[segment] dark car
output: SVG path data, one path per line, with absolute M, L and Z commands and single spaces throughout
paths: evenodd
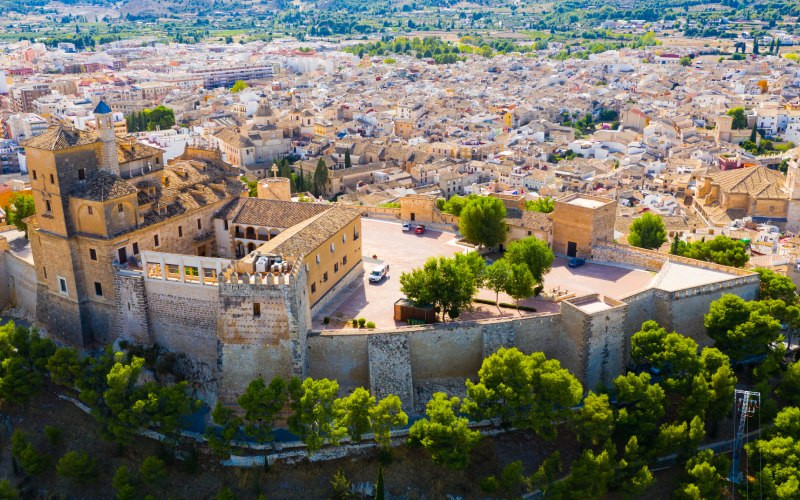
M 572 268 L 576 268 L 581 266 L 585 264 L 585 260 L 580 258 L 574 257 L 568 261 L 568 267 Z
M 415 233 L 418 234 L 424 234 L 425 230 L 425 226 L 423 225 L 417 225 L 415 229 Z

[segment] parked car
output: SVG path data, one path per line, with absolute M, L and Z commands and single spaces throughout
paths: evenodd
M 580 258 L 574 257 L 569 259 L 568 263 L 568 267 L 572 268 L 576 268 L 581 266 L 585 264 L 585 260 Z
M 425 226 L 423 225 L 417 225 L 415 229 L 415 233 L 418 234 L 424 234 L 425 232 Z
M 407 222 L 402 224 L 402 231 L 406 232 L 411 231 L 412 226 L 411 225 L 411 224 Z
M 369 275 L 369 282 L 380 282 L 384 277 L 388 276 L 389 268 L 389 263 L 386 263 L 375 266 L 372 271 Z

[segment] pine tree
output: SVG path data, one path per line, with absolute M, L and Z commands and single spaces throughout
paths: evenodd
M 753 54 L 759 54 L 759 50 L 758 35 L 754 36 L 753 49 Z

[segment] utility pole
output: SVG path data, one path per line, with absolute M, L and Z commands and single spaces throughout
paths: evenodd
M 760 392 L 756 392 L 736 389 L 734 396 L 734 439 L 732 451 L 732 461 L 729 479 L 731 483 L 731 498 L 735 498 L 735 488 L 736 484 L 747 480 L 741 472 L 739 463 L 744 442 L 747 438 L 747 421 L 760 409 Z

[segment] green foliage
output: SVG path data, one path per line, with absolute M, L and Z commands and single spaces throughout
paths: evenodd
M 526 210 L 544 213 L 551 213 L 554 209 L 554 199 L 548 196 L 543 196 L 545 197 L 540 197 L 534 200 L 529 200 L 525 202 L 525 210 Z
M 376 402 L 375 397 L 370 395 L 369 391 L 360 386 L 354 390 L 349 396 L 336 400 L 337 424 L 347 429 L 347 432 L 353 442 L 359 442 L 364 434 L 369 433 L 372 427 L 370 416 L 370 410 L 375 406 Z
M 175 119 L 174 110 L 161 105 L 151 109 L 145 109 L 140 112 L 135 112 L 126 116 L 126 120 L 128 132 L 132 133 L 137 132 L 159 130 L 167 130 L 171 128 L 175 125 Z
M 758 273 L 760 277 L 760 285 L 759 298 L 762 300 L 774 299 L 775 300 L 782 300 L 788 305 L 795 304 L 799 301 L 795 286 L 791 279 L 766 268 L 756 268 L 754 271 Z
M 660 454 L 664 455 L 677 452 L 680 457 L 690 455 L 705 437 L 704 422 L 699 416 L 695 416 L 690 423 L 685 422 L 663 424 L 660 428 L 656 443 L 656 448 Z
M 579 441 L 583 443 L 589 443 L 596 445 L 603 443 L 612 436 L 615 426 L 615 419 L 614 412 L 609 402 L 608 394 L 596 394 L 590 391 L 584 400 L 581 409 L 573 413 L 572 419 L 574 428 Z
M 206 437 L 211 448 L 214 453 L 220 456 L 224 456 L 230 453 L 231 445 L 231 441 L 235 438 L 238 431 L 242 424 L 242 420 L 235 414 L 234 410 L 226 407 L 218 401 L 211 414 L 212 420 L 215 424 L 220 425 L 220 430 L 209 426 L 206 431 Z
M 61 429 L 50 425 L 44 425 L 44 432 L 47 438 L 49 443 L 53 446 L 60 444 L 62 437 L 62 433 Z
M 609 482 L 612 478 L 614 473 L 614 460 L 607 449 L 597 453 L 587 449 L 572 463 L 570 473 L 566 478 L 555 485 L 556 498 L 574 499 L 601 498 L 606 494 Z
M 691 57 L 687 56 L 682 56 L 679 60 L 680 65 L 685 67 L 691 65 L 692 61 Z
M 385 449 L 388 449 L 391 443 L 390 437 L 390 433 L 393 428 L 402 428 L 408 424 L 408 416 L 402 409 L 402 403 L 399 397 L 392 395 L 388 395 L 369 410 L 370 422 L 375 441 Z
M 452 469 L 464 469 L 468 464 L 471 451 L 482 438 L 479 431 L 469 429 L 467 418 L 457 416 L 457 408 L 460 402 L 458 397 L 448 398 L 446 394 L 437 391 L 426 405 L 426 417 L 415 422 L 409 430 L 409 443 L 422 445 L 430 454 L 434 462 L 448 467 Z
M 134 479 L 128 467 L 123 465 L 117 468 L 112 480 L 112 486 L 118 500 L 133 500 L 138 498 L 138 491 L 134 483 Z
M 288 391 L 287 384 L 281 377 L 274 377 L 268 386 L 260 377 L 250 382 L 242 395 L 238 398 L 237 402 L 245 412 L 244 418 L 246 435 L 260 443 L 271 441 L 274 422 L 279 413 L 283 408 L 288 400 Z
M 750 458 L 749 466 L 757 482 L 755 486 L 759 491 L 763 491 L 764 498 L 796 498 L 800 493 L 800 483 L 798 483 L 796 463 L 800 463 L 800 410 L 795 407 L 787 407 L 780 411 L 775 419 L 775 429 L 767 437 L 747 444 L 746 449 Z
M 797 361 L 789 365 L 780 382 L 778 389 L 778 394 L 792 404 L 800 404 L 800 361 Z
M 10 204 L 3 209 L 7 215 L 7 219 L 8 223 L 15 226 L 19 230 L 25 232 L 25 238 L 28 239 L 28 226 L 24 219 L 35 214 L 35 210 L 34 199 L 32 195 L 28 194 L 16 193 L 10 200 Z
M 476 419 L 499 418 L 506 425 L 531 429 L 543 436 L 550 438 L 555 436 L 554 422 L 568 417 L 571 408 L 580 402 L 583 392 L 580 382 L 567 370 L 562 368 L 558 360 L 548 359 L 540 351 L 526 356 L 516 348 L 500 348 L 497 352 L 485 358 L 478 373 L 479 383 L 474 383 L 468 379 L 466 383 L 468 397 L 464 402 L 464 410 Z
M 315 453 L 327 442 L 336 445 L 348 430 L 336 422 L 336 406 L 335 402 L 339 387 L 336 381 L 325 379 L 315 380 L 307 377 L 302 383 L 297 379 L 292 379 L 289 386 L 292 414 L 288 419 L 289 429 L 300 437 L 305 444 L 309 453 Z
M 5 479 L 0 480 L 0 499 L 5 500 L 18 500 L 20 497 L 18 490 L 13 486 L 9 480 Z
M 77 349 L 71 348 L 58 348 L 52 356 L 48 360 L 46 366 L 47 370 L 50 374 L 51 380 L 55 383 L 67 387 L 73 387 L 77 378 L 83 370 L 85 364 L 81 362 Z
M 749 253 L 744 242 L 738 240 L 734 240 L 724 235 L 720 235 L 709 241 L 698 241 L 688 244 L 682 245 L 673 253 L 690 258 L 719 264 L 734 267 L 744 267 L 749 260 Z
M 223 487 L 218 493 L 215 500 L 237 500 L 237 497 L 229 487 Z
M 241 80 L 236 80 L 238 81 L 235 81 L 231 88 L 231 92 L 236 93 L 240 92 L 245 89 L 249 88 L 249 86 L 246 82 Z
M 330 481 L 331 489 L 331 498 L 334 500 L 344 500 L 352 498 L 354 496 L 351 490 L 351 484 L 342 470 L 343 469 L 338 469 L 336 473 L 332 476 Z
M 418 305 L 431 305 L 441 312 L 443 320 L 446 314 L 453 319 L 457 318 L 462 310 L 469 306 L 473 297 L 477 291 L 476 283 L 478 279 L 469 265 L 462 265 L 464 261 L 455 258 L 433 257 L 428 259 L 422 268 L 415 269 L 408 273 L 402 273 L 400 277 L 401 290 L 409 300 Z
M 245 176 L 240 176 L 240 180 L 244 183 L 248 190 L 248 196 L 256 198 L 258 195 L 257 191 L 258 187 L 258 181 L 254 179 L 250 179 Z
M 55 344 L 51 340 L 40 337 L 35 328 L 28 328 L 17 326 L 11 321 L 0 327 L 0 400 L 21 404 L 27 403 L 31 397 L 40 392 L 44 384 L 44 376 L 48 359 L 56 350 Z
M 747 118 L 745 114 L 744 108 L 740 107 L 728 109 L 726 115 L 733 117 L 732 128 L 736 130 L 747 129 Z
M 46 470 L 50 463 L 50 457 L 43 453 L 38 452 L 30 441 L 28 435 L 18 429 L 15 430 L 10 439 L 12 456 L 17 462 L 26 474 L 34 476 L 42 473 Z
M 546 458 L 534 474 L 530 477 L 529 481 L 532 488 L 536 488 L 542 491 L 546 495 L 550 492 L 562 471 L 562 465 L 560 456 L 560 452 L 557 450 Z
M 505 219 L 506 215 L 505 206 L 500 198 L 488 197 L 479 197 L 468 202 L 461 212 L 459 219 L 459 229 L 464 238 L 471 243 L 488 247 L 494 247 L 505 242 L 508 229 Z
M 385 500 L 385 492 L 383 472 L 383 468 L 379 466 L 378 480 L 377 478 L 376 489 L 375 500 Z
M 711 303 L 709 313 L 704 316 L 704 323 L 707 333 L 715 342 L 715 346 L 735 360 L 741 360 L 747 356 L 767 353 L 771 348 L 772 344 L 781 338 L 781 326 L 779 321 L 772 316 L 769 308 L 770 304 L 761 302 L 746 302 L 738 296 L 730 294 L 725 294 L 719 299 Z
M 372 56 L 383 56 L 387 54 L 399 54 L 418 57 L 418 59 L 425 58 L 432 59 L 435 64 L 451 64 L 466 59 L 458 54 L 464 51 L 454 44 L 443 41 L 440 37 L 427 36 L 423 38 L 408 38 L 400 36 L 392 40 L 382 40 L 370 43 L 362 43 L 344 46 L 343 50 L 361 57 L 366 54 Z M 413 20 L 408 20 L 409 28 L 414 27 Z
M 514 241 L 509 244 L 504 257 L 512 266 L 515 264 L 524 264 L 530 271 L 536 283 L 543 283 L 545 275 L 551 270 L 554 259 L 554 255 L 547 243 L 534 237 L 528 237 L 521 240 Z
M 676 492 L 678 498 L 692 499 L 715 500 L 722 498 L 727 484 L 727 459 L 722 455 L 716 458 L 712 450 L 702 450 L 689 460 L 686 465 L 686 469 L 689 479 L 687 483 L 682 484 Z
M 78 484 L 88 484 L 91 480 L 95 478 L 97 465 L 95 460 L 89 456 L 86 452 L 70 451 L 60 458 L 56 467 L 58 475 L 71 480 Z
M 320 158 L 314 171 L 312 183 L 313 188 L 312 191 L 315 196 L 320 196 L 325 194 L 329 175 L 329 171 L 323 158 Z
M 166 470 L 164 461 L 155 456 L 148 456 L 143 460 L 139 471 L 141 479 L 147 484 L 152 486 L 161 483 L 166 477 Z
M 505 258 L 502 258 L 495 261 L 485 269 L 484 284 L 489 290 L 496 292 L 496 297 L 495 304 L 499 307 L 499 293 L 507 289 L 510 280 L 512 275 L 511 266 Z
M 519 301 L 533 295 L 536 284 L 536 280 L 527 266 L 522 263 L 515 263 L 510 266 L 510 273 L 504 290 L 510 297 L 514 299 L 517 306 L 519 312 Z
M 441 207 L 439 207 L 442 211 L 456 216 L 460 216 L 463 209 L 467 204 L 479 196 L 475 194 L 471 194 L 465 197 L 462 197 L 458 195 L 453 195 L 450 199 L 446 201 L 442 198 L 437 199 L 437 208 L 439 205 L 439 200 L 441 200 Z
M 666 399 L 664 391 L 658 383 L 651 384 L 651 376 L 647 373 L 637 374 L 630 372 L 616 378 L 613 383 L 617 393 L 618 403 L 622 406 L 617 412 L 617 427 L 627 436 L 636 435 L 645 440 L 653 436 L 658 428 L 658 423 L 665 414 L 665 405 Z
M 692 339 L 674 332 L 668 333 L 654 321 L 650 320 L 642 324 L 641 330 L 631 337 L 631 359 L 639 365 L 646 365 L 658 370 L 665 380 L 665 387 L 685 393 L 691 381 L 691 377 L 700 371 L 700 362 L 697 343 Z
M 630 233 L 627 238 L 628 243 L 633 246 L 648 249 L 657 249 L 666 242 L 666 228 L 660 216 L 647 212 L 632 222 L 629 229 Z

